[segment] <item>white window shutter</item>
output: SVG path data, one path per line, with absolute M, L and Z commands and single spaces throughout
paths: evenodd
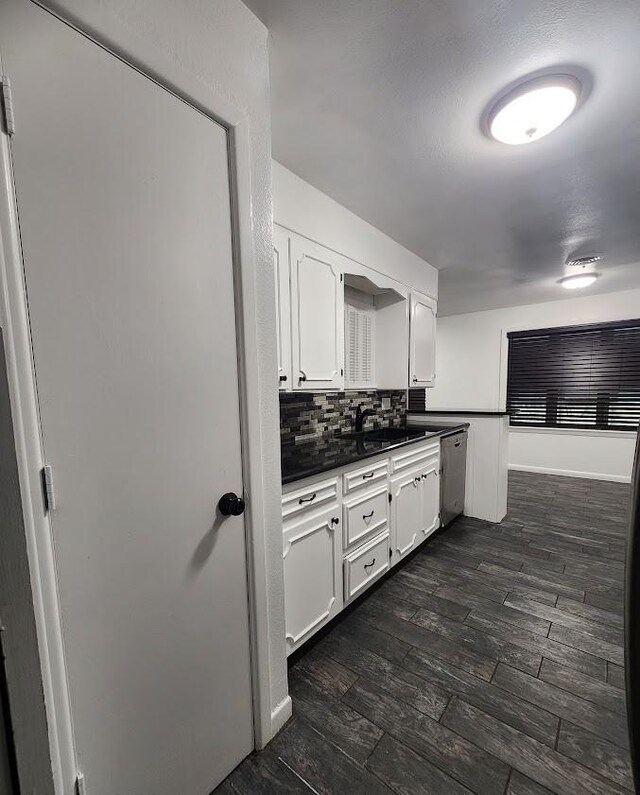
M 373 361 L 374 349 L 373 337 L 374 331 L 374 314 L 372 310 L 362 309 L 346 304 L 345 311 L 346 369 L 346 385 L 350 387 L 365 388 L 375 386 L 375 381 Z

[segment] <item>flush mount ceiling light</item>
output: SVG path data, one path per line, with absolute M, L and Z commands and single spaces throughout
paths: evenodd
M 600 274 L 593 272 L 583 273 L 567 276 L 560 279 L 559 282 L 561 286 L 567 289 L 579 289 L 584 288 L 594 283 Z
M 567 75 L 556 75 L 533 79 L 519 85 L 500 99 L 492 109 L 489 119 L 489 129 L 491 134 L 497 141 L 512 145 L 519 145 L 533 142 L 545 136 L 561 125 L 574 111 L 580 95 L 580 82 L 574 77 Z

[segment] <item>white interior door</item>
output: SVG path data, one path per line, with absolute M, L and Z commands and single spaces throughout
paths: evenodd
M 67 675 L 78 763 L 90 795 L 205 795 L 253 748 L 244 517 L 221 517 L 215 507 L 223 492 L 242 492 L 227 133 L 222 127 L 32 3 L 6 3 L 0 14 L 0 53 L 11 80 L 19 132 L 11 141 L 44 453 L 53 470 L 58 505 L 51 518 Z
M 414 293 L 411 297 L 410 340 L 410 387 L 435 386 L 435 353 L 436 331 L 436 314 L 437 304 L 431 298 Z
M 336 255 L 323 247 L 300 238 L 292 237 L 291 244 L 292 323 L 293 343 L 293 388 L 298 390 L 321 389 L 342 389 L 344 382 L 344 291 L 342 271 L 338 263 Z

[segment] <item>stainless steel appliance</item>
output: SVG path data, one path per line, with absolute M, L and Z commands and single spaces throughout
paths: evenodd
M 465 428 L 443 437 L 441 441 L 441 481 L 440 485 L 441 519 L 442 526 L 446 525 L 463 512 L 465 493 L 467 440 L 467 432 Z

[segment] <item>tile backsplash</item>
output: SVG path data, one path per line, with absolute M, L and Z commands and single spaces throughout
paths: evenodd
M 380 390 L 378 391 L 349 391 L 326 393 L 280 393 L 280 417 L 281 439 L 283 443 L 328 436 L 353 430 L 355 425 L 355 417 L 357 406 L 362 403 L 362 409 L 373 409 L 377 415 L 366 417 L 364 429 L 400 426 L 404 424 L 407 407 L 406 390 Z M 382 409 L 382 398 L 390 399 L 390 409 Z

